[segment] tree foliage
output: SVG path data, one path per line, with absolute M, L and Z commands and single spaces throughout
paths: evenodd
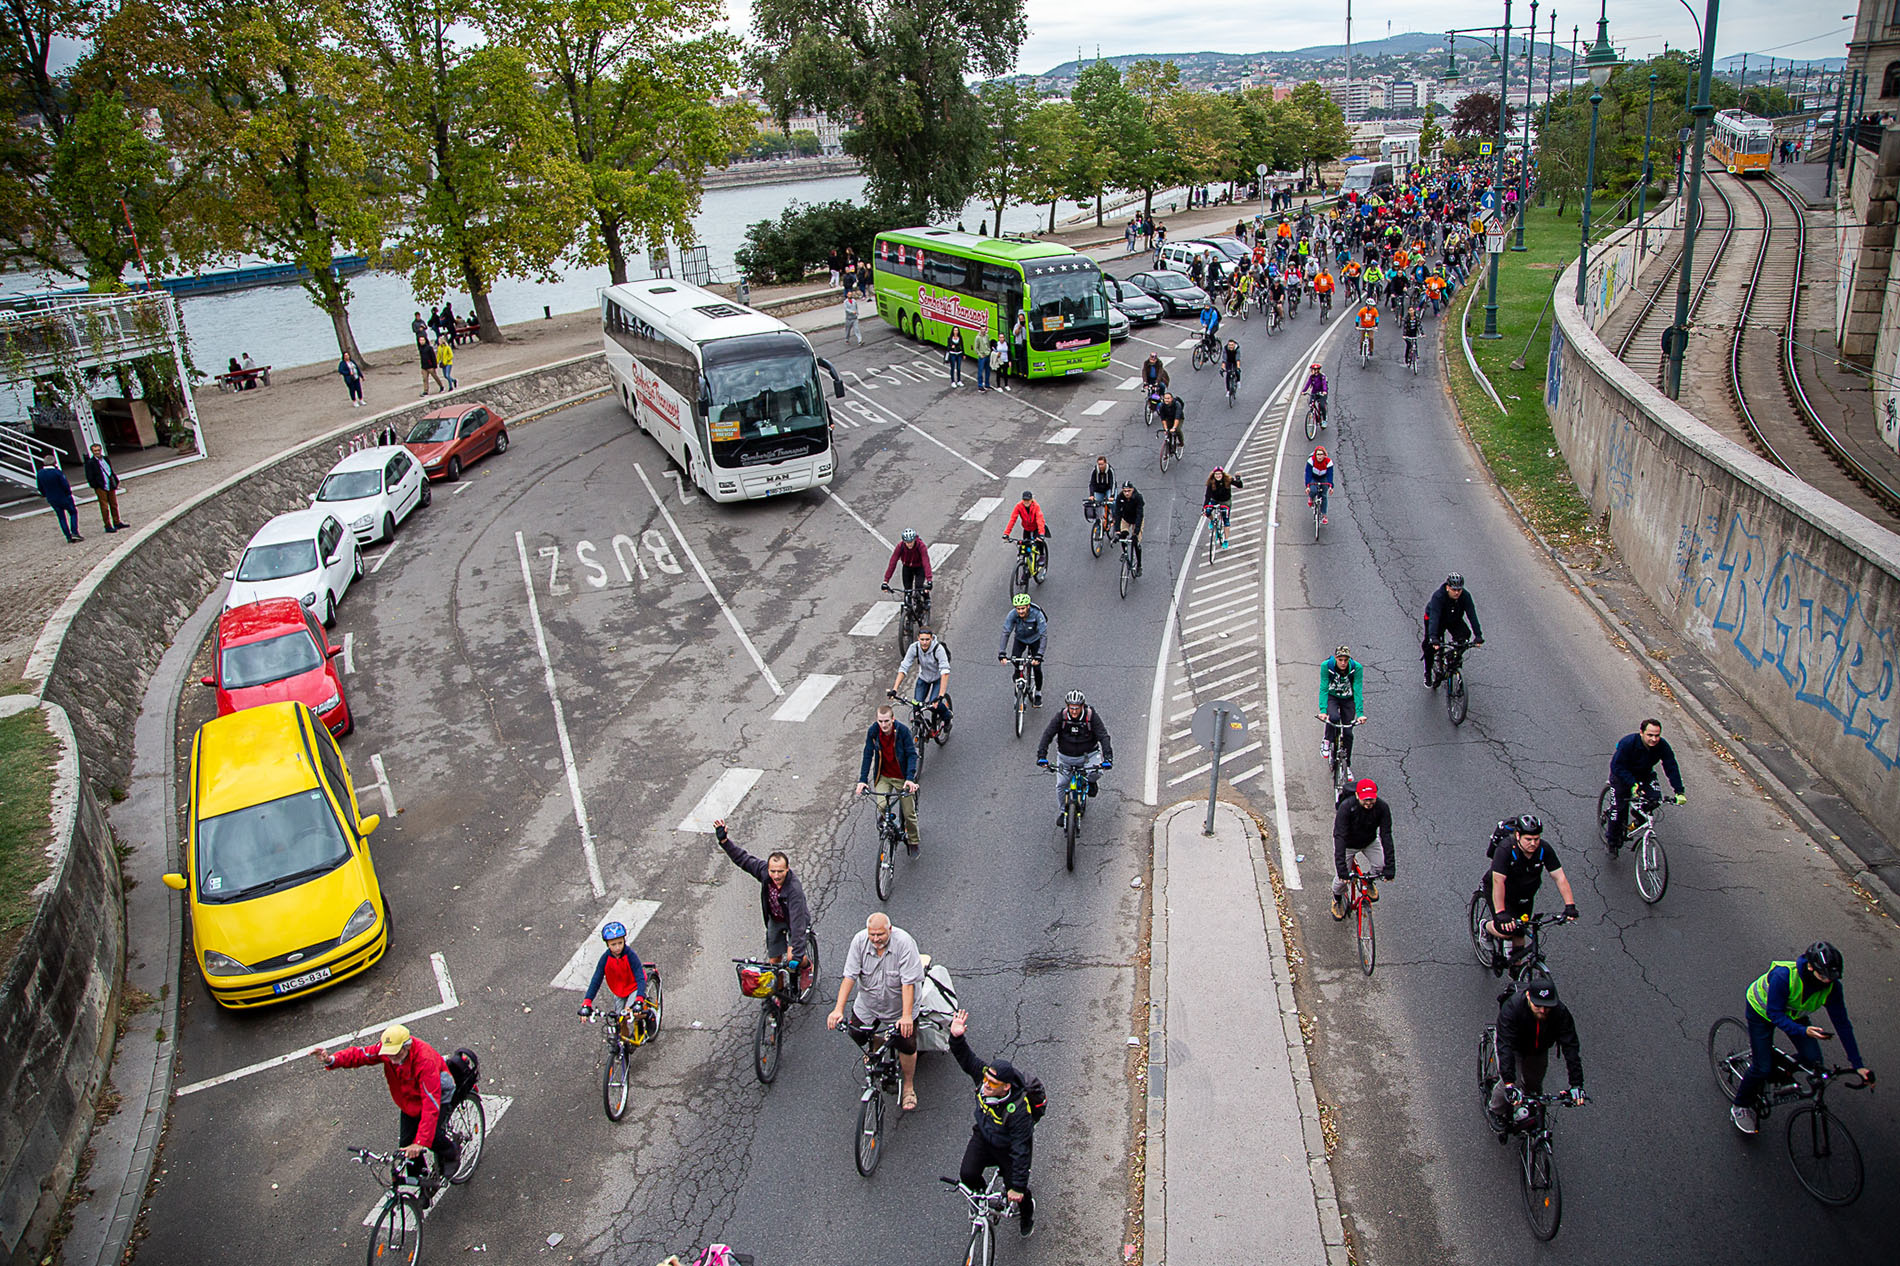
M 794 200 L 776 220 L 761 221 L 748 226 L 745 243 L 736 251 L 736 264 L 741 274 L 754 280 L 791 284 L 802 281 L 810 269 L 824 262 L 832 249 L 855 248 L 861 258 L 868 258 L 876 232 L 893 224 L 885 212 L 844 200 L 809 206 Z
M 1031 152 L 1031 138 L 1027 129 L 1028 115 L 1034 101 L 1014 84 L 1002 81 L 990 81 L 982 86 L 979 97 L 984 133 L 980 164 L 973 192 L 990 206 L 993 219 L 999 230 L 1002 213 L 1009 202 L 1021 196 Z
M 1463 97 L 1453 109 L 1450 121 L 1450 131 L 1454 136 L 1465 138 L 1491 139 L 1498 135 L 1498 97 L 1495 93 L 1475 92 Z M 1504 128 L 1507 133 L 1512 129 L 1517 107 L 1506 105 Z

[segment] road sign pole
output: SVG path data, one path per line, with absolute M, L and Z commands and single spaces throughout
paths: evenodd
M 1226 709 L 1218 709 L 1215 720 L 1207 815 L 1205 820 L 1203 834 L 1211 837 L 1214 833 L 1214 819 L 1220 773 L 1220 765 L 1229 714 Z

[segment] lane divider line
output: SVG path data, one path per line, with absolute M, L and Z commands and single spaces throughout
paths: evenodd
M 864 403 L 884 414 L 896 422 L 915 432 L 933 444 L 962 461 L 989 479 L 996 480 L 998 476 L 972 459 L 954 449 L 916 424 L 877 401 L 865 396 Z
M 829 487 L 820 490 L 841 508 L 887 550 L 893 549 L 893 543 L 875 528 Z

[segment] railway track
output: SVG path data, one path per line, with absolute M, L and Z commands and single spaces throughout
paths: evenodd
M 1681 257 L 1681 245 L 1679 240 L 1661 276 L 1646 292 L 1642 304 L 1636 308 L 1628 325 L 1621 328 L 1620 313 L 1604 331 L 1605 341 L 1615 346 L 1617 358 L 1640 372 L 1655 386 L 1662 388 L 1664 364 L 1661 342 L 1662 332 L 1672 323 Z M 1710 202 L 1706 198 L 1699 201 L 1697 242 L 1705 256 L 1696 265 L 1700 275 L 1692 290 L 1689 317 L 1691 324 L 1732 232 L 1732 219 L 1728 201 L 1718 198 L 1716 215 L 1711 216 Z

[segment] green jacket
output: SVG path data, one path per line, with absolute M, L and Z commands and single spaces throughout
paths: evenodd
M 1349 693 L 1352 700 L 1354 718 L 1363 714 L 1362 688 L 1363 676 L 1363 666 L 1355 659 L 1350 659 L 1347 669 L 1342 673 L 1337 669 L 1334 658 L 1329 658 L 1320 665 L 1319 707 L 1322 713 L 1327 712 L 1332 698 L 1345 698 Z

